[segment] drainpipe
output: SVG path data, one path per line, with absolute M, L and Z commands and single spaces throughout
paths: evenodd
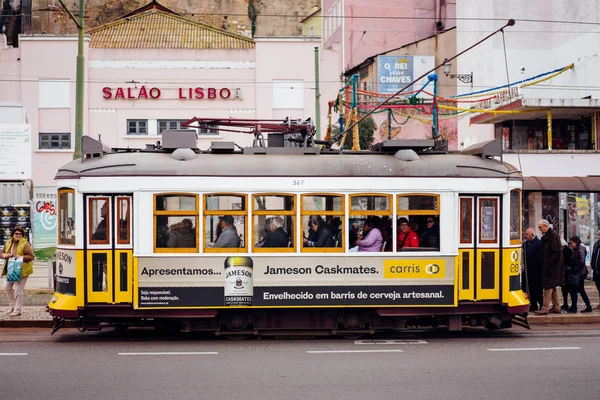
M 440 31 L 444 28 L 444 24 L 442 20 L 441 13 L 441 1 L 443 0 L 435 0 L 435 15 L 436 21 L 435 26 L 438 31 Z
M 316 135 L 317 139 L 320 139 L 320 87 L 319 80 L 320 82 L 319 61 L 319 46 L 314 47 L 315 77 L 315 115 Z

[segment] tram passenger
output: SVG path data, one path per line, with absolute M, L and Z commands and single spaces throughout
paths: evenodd
M 336 247 L 341 247 L 342 245 L 342 236 L 341 223 L 341 219 L 338 217 L 332 217 L 329 223 L 332 229 L 332 234 L 336 243 Z
M 172 248 L 192 248 L 196 247 L 196 243 L 195 234 L 193 227 L 193 222 L 188 218 L 184 218 L 181 222 L 171 225 L 170 229 L 167 234 L 168 236 L 167 247 Z
M 268 236 L 271 234 L 272 230 L 272 221 L 273 217 L 269 217 L 267 218 L 266 218 L 263 230 L 263 235 L 259 242 L 256 245 L 256 247 L 263 247 L 265 242 L 266 242 Z
M 408 219 L 404 217 L 400 217 L 397 222 L 398 225 L 397 230 L 397 251 L 401 251 L 405 248 L 412 248 L 419 247 L 420 241 L 418 235 L 410 228 Z
M 358 223 L 354 222 L 353 224 L 352 222 L 349 232 L 349 240 L 350 246 L 354 246 L 356 242 L 358 239 L 359 232 L 359 228 Z
M 106 240 L 107 236 L 106 235 L 106 226 L 107 206 L 107 202 L 104 202 L 104 203 L 101 208 L 101 217 L 102 219 L 97 226 L 93 234 L 92 235 L 92 239 L 97 240 Z
M 355 245 L 358 246 L 358 252 L 380 252 L 383 244 L 383 239 L 380 228 L 381 220 L 379 216 L 367 217 L 367 219 L 363 225 L 363 235 L 356 240 Z
M 320 216 L 309 216 L 309 223 L 310 229 L 309 233 L 309 238 L 303 238 L 304 246 L 311 247 L 335 247 L 335 242 L 331 228 Z M 311 232 L 314 234 L 310 235 L 310 233 Z
M 222 230 L 221 233 L 216 241 L 211 247 L 220 248 L 239 248 L 241 241 L 236 229 L 234 225 L 234 221 L 232 215 L 226 215 L 219 217 L 219 224 Z
M 273 217 L 270 222 L 270 227 L 271 231 L 263 243 L 262 247 L 267 248 L 283 248 L 288 247 L 290 242 L 290 238 L 288 234 L 284 229 L 284 222 L 283 218 L 279 217 Z
M 440 242 L 440 238 L 439 227 L 434 218 L 435 217 L 427 217 L 426 224 L 427 222 L 427 227 L 425 231 L 421 235 L 420 243 L 421 247 L 435 248 L 439 248 Z

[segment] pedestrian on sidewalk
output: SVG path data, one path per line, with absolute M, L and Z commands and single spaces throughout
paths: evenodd
M 532 312 L 536 311 L 543 306 L 543 294 L 540 259 L 541 241 L 535 234 L 535 229 L 530 227 L 525 230 L 525 241 L 523 245 L 525 253 L 526 271 L 526 279 L 524 279 L 524 289 L 529 293 L 530 307 L 530 311 Z
M 563 300 L 563 304 L 560 309 L 566 311 L 570 308 L 568 304 L 568 298 L 572 288 L 568 282 L 568 278 L 571 273 L 571 263 L 573 254 L 573 250 L 565 240 L 561 237 L 561 243 L 563 247 L 563 255 L 564 265 L 563 269 L 564 273 L 564 279 L 563 283 L 561 287 L 561 291 Z
M 0 254 L 0 258 L 5 260 L 1 276 L 7 275 L 7 269 L 8 259 L 12 257 L 23 257 L 23 262 L 22 267 L 21 278 L 19 282 L 10 282 L 6 280 L 4 287 L 5 292 L 8 298 L 9 308 L 6 313 L 13 317 L 20 316 L 23 299 L 24 288 L 28 278 L 33 272 L 32 261 L 36 258 L 31 246 L 25 237 L 23 228 L 19 226 L 15 226 L 11 233 L 11 237 L 6 243 L 3 250 Z
M 594 246 L 592 251 L 591 266 L 593 273 L 593 279 L 597 289 L 600 295 L 600 229 L 597 234 L 598 239 Z M 595 308 L 600 310 L 600 304 Z
M 543 307 L 534 313 L 538 315 L 546 315 L 550 313 L 561 313 L 560 305 L 558 299 L 558 295 L 557 286 L 563 285 L 564 276 L 563 265 L 564 265 L 561 241 L 559 235 L 550 227 L 550 223 L 547 220 L 543 219 L 538 222 L 538 228 L 543 235 L 541 239 L 541 250 L 540 254 L 542 277 L 542 284 L 544 291 Z
M 569 239 L 569 245 L 573 250 L 571 261 L 571 275 L 566 279 L 570 286 L 571 306 L 568 310 L 569 313 L 577 313 L 577 294 L 580 294 L 586 306 L 585 310 L 583 312 L 587 313 L 592 312 L 591 304 L 584 287 L 585 279 L 587 277 L 588 273 L 585 263 L 587 252 L 584 246 L 581 245 L 581 240 L 578 236 L 574 236 Z

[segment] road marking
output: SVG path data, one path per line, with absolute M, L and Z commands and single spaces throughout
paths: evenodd
M 428 342 L 423 340 L 356 340 L 354 343 L 357 345 L 404 345 L 409 344 L 407 345 L 418 344 L 428 344 Z
M 393 349 L 382 349 L 380 350 L 338 350 L 316 351 L 307 351 L 307 353 L 312 354 L 319 354 L 340 353 L 375 353 L 396 352 L 403 352 L 403 350 Z
M 216 355 L 219 353 L 217 352 L 128 352 L 124 353 L 118 353 L 118 355 L 123 356 L 147 355 Z
M 494 351 L 498 352 L 505 351 L 536 351 L 557 350 L 581 350 L 581 347 L 549 347 L 545 348 L 509 348 L 489 349 L 486 350 L 490 351 Z
M 0 356 L 26 356 L 29 354 L 27 353 L 0 353 Z

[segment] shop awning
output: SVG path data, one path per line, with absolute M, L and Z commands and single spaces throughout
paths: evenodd
M 591 176 L 586 177 L 524 177 L 524 190 L 533 191 L 549 191 L 572 192 L 600 192 L 600 176 Z
M 551 110 L 553 119 L 580 119 L 581 115 L 585 115 L 600 111 L 600 99 L 552 99 L 530 98 L 523 98 L 504 105 L 499 106 L 489 111 L 515 112 L 505 114 L 483 113 L 474 116 L 470 118 L 470 124 L 492 124 L 499 123 L 510 120 L 526 120 L 547 119 L 547 109 Z

